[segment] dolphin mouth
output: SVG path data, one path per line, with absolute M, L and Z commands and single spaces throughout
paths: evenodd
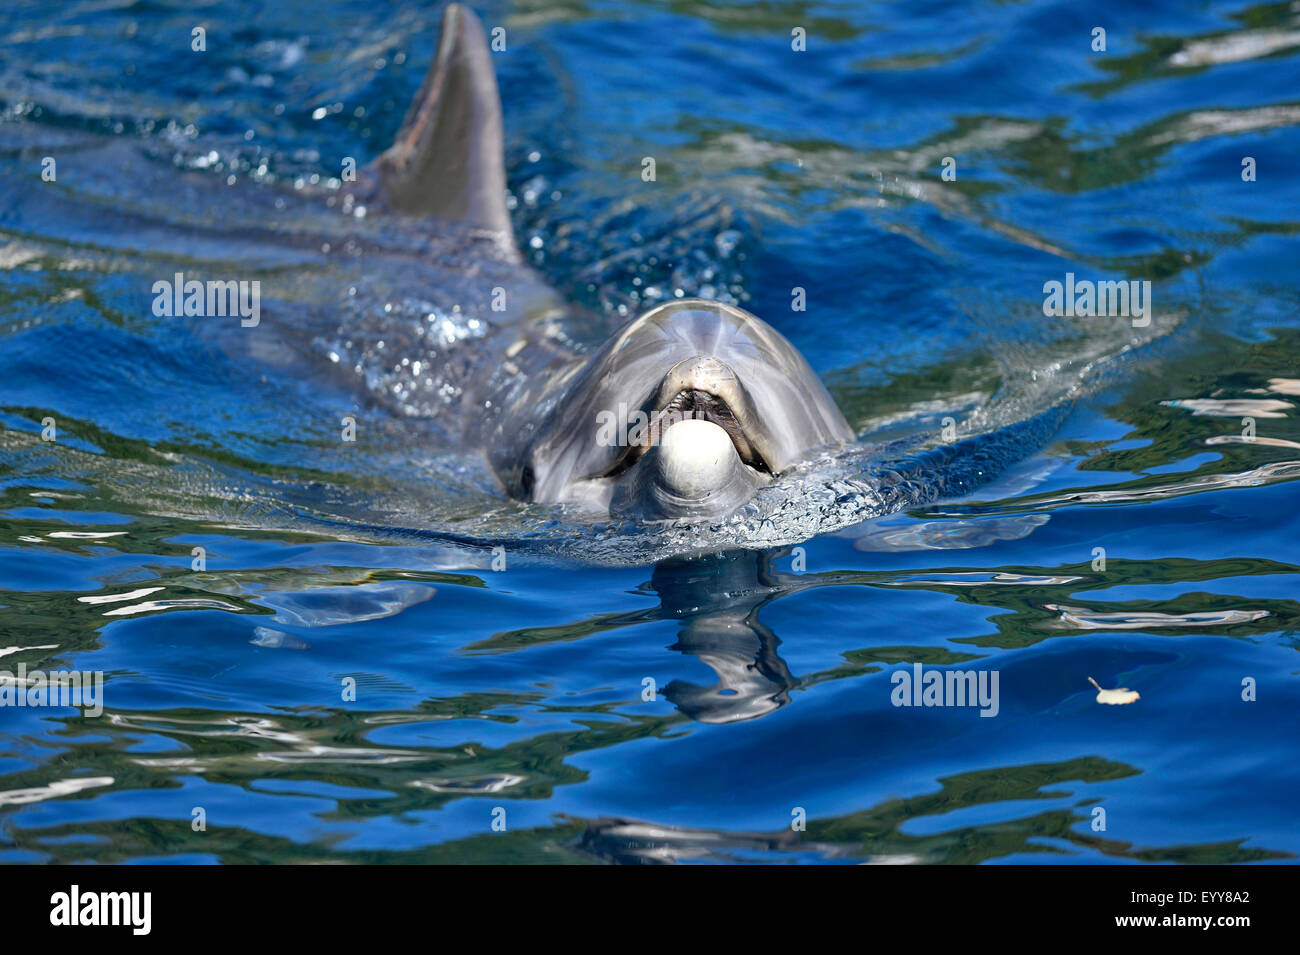
M 756 470 L 770 474 L 771 470 L 747 434 L 741 420 L 723 395 L 695 388 L 678 391 L 651 419 L 660 423 L 657 437 L 661 438 L 668 427 L 680 420 L 691 419 L 708 421 L 721 427 L 731 440 L 741 461 Z M 639 449 L 644 452 L 648 444 Z
M 670 372 L 657 394 L 642 410 L 646 424 L 629 431 L 627 446 L 609 468 L 593 477 L 600 479 L 617 479 L 636 464 L 651 447 L 657 446 L 668 429 L 678 422 L 689 419 L 707 421 L 719 426 L 729 437 L 741 462 L 758 473 L 770 477 L 775 474 L 752 437 L 756 419 L 747 395 L 729 368 L 714 359 L 707 359 L 726 371 L 726 377 L 712 376 L 711 387 L 700 387 L 703 383 L 685 378 L 681 373 L 683 362 Z

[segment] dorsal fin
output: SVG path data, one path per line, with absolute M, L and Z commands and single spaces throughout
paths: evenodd
M 510 235 L 510 222 L 506 202 L 501 104 L 491 57 L 479 18 L 469 9 L 453 2 L 444 13 L 437 56 L 408 112 L 396 141 L 378 160 L 386 199 L 399 211 L 435 216 Z

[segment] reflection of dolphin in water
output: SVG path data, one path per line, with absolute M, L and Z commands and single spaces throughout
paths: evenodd
M 759 609 L 780 592 L 780 584 L 774 578 L 768 553 L 738 551 L 708 557 L 665 560 L 656 565 L 651 585 L 661 596 L 663 613 L 682 619 L 677 643 L 671 648 L 697 657 L 717 673 L 719 682 L 708 688 L 676 680 L 664 687 L 663 694 L 691 719 L 706 723 L 727 723 L 762 717 L 789 702 L 789 691 L 798 683 L 777 651 L 779 640 L 773 631 L 757 619 Z
M 685 298 L 656 307 L 627 325 L 590 357 L 578 353 L 557 334 L 546 303 L 527 316 L 515 336 L 496 336 L 498 366 L 467 387 L 462 412 L 479 420 L 466 428 L 481 446 L 509 494 L 518 498 L 651 518 L 725 516 L 817 448 L 847 444 L 854 433 L 808 364 L 781 334 L 751 314 L 729 305 Z M 507 257 L 516 256 L 506 204 L 501 111 L 491 58 L 477 17 L 455 3 L 445 12 L 438 54 L 394 145 L 378 159 L 376 174 L 357 191 L 395 210 L 459 222 L 477 231 L 470 241 L 495 243 Z M 516 289 L 501 284 L 492 291 L 507 302 Z M 530 276 L 520 284 L 532 295 L 537 280 Z
M 741 550 L 693 557 L 678 557 L 662 560 L 655 567 L 647 588 L 659 597 L 659 605 L 551 627 L 532 627 L 495 634 L 491 639 L 466 646 L 471 651 L 505 652 L 555 641 L 578 639 L 594 632 L 641 626 L 650 621 L 668 621 L 677 625 L 676 642 L 667 648 L 697 658 L 715 672 L 717 680 L 709 687 L 675 679 L 659 691 L 688 718 L 704 723 L 723 724 L 765 716 L 790 702 L 789 691 L 801 684 L 778 654 L 779 638 L 758 618 L 763 606 L 810 585 L 808 578 L 781 574 L 772 564 L 778 553 Z

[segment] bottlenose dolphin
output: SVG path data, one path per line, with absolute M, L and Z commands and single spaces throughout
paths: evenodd
M 851 427 L 793 345 L 772 328 L 733 304 L 672 298 L 613 332 L 614 317 L 563 298 L 532 265 L 532 244 L 515 243 L 505 169 L 500 95 L 483 27 L 469 10 L 453 4 L 444 13 L 437 52 L 394 142 L 351 182 L 356 158 L 340 155 L 342 176 L 327 174 L 328 160 L 276 169 L 283 151 L 273 143 L 231 147 L 217 131 L 198 154 L 172 136 L 129 136 L 22 121 L 0 124 L 0 169 L 17 178 L 35 158 L 58 154 L 58 180 L 0 192 L 7 265 L 52 257 L 63 268 L 92 271 L 125 319 L 95 308 L 73 318 L 83 363 L 97 370 L 96 389 L 69 389 L 68 406 L 48 410 L 147 445 L 173 443 L 166 465 L 130 476 L 124 494 L 147 496 L 168 513 L 273 521 L 339 523 L 381 534 L 431 534 L 478 545 L 522 543 L 608 563 L 730 548 L 784 546 L 828 532 L 860 537 L 864 548 L 946 545 L 957 538 L 943 522 L 929 522 L 920 534 L 844 531 L 872 517 L 967 493 L 1049 438 L 1072 402 L 1111 360 L 1178 324 L 1160 315 L 1138 340 L 1127 324 L 1119 338 L 1098 324 L 1018 338 L 1014 347 L 986 355 L 969 391 L 917 396 L 901 378 L 876 389 L 848 370 Z M 0 373 L 17 375 L 60 345 L 58 325 L 6 333 Z M 209 290 L 208 307 L 154 322 L 148 303 L 159 282 L 179 290 L 179 274 Z M 211 311 L 211 288 L 259 285 L 260 314 L 249 324 Z M 99 474 L 116 487 L 119 465 L 60 446 L 64 473 Z M 117 408 L 115 394 L 132 395 L 129 407 L 165 406 L 183 388 L 188 411 L 175 419 Z M 1019 517 L 986 521 L 999 537 L 1032 531 L 1033 520 Z M 177 370 L 199 364 L 220 387 L 194 386 Z M 139 301 L 111 286 L 118 272 L 138 276 Z M 639 535 L 640 518 L 684 518 Z M 320 143 L 317 157 L 347 148 L 346 139 Z M 135 363 L 159 370 L 141 379 Z
M 507 301 L 522 287 L 525 301 L 513 341 L 499 335 L 483 347 L 497 352 L 491 371 L 464 383 L 463 413 L 477 418 L 465 431 L 482 445 L 506 492 L 521 500 L 578 506 L 581 510 L 652 519 L 726 516 L 813 451 L 847 444 L 855 434 L 820 381 L 793 345 L 768 324 L 733 304 L 682 298 L 653 308 L 630 322 L 592 354 L 577 352 L 553 327 L 556 303 L 538 292 L 535 275 L 496 290 Z M 523 266 L 511 232 L 505 180 L 501 104 L 490 53 L 478 17 L 454 3 L 444 13 L 438 52 L 393 145 L 381 155 L 354 194 L 399 212 L 434 217 L 468 229 L 468 241 L 493 243 L 498 254 Z

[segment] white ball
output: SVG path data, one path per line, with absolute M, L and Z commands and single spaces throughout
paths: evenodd
M 738 461 L 731 439 L 721 427 L 707 420 L 687 419 L 675 423 L 665 431 L 660 440 L 657 462 L 662 482 L 673 492 L 685 498 L 698 499 L 721 487 L 726 483 Z

